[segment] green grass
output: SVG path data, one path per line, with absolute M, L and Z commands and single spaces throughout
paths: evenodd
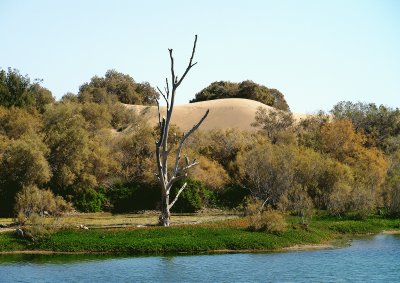
M 339 220 L 335 218 L 320 218 L 316 217 L 310 226 L 305 229 L 302 225 L 291 224 L 289 229 L 281 235 L 270 234 L 263 232 L 253 232 L 246 230 L 246 219 L 232 220 L 208 224 L 166 227 L 159 227 L 128 229 L 63 230 L 58 231 L 47 239 L 33 244 L 27 240 L 16 239 L 11 233 L 0 233 L 0 251 L 23 250 L 47 250 L 59 252 L 93 252 L 139 254 L 184 253 L 209 252 L 219 250 L 232 250 L 236 251 L 245 250 L 259 251 L 264 250 L 273 250 L 295 245 L 325 243 L 339 237 L 373 233 L 385 230 L 391 230 L 400 229 L 400 219 L 386 219 L 374 217 L 364 220 Z M 299 221 L 292 217 L 287 220 L 292 223 Z
M 361 234 L 366 234 L 377 233 L 384 230 L 400 230 L 400 219 L 394 218 L 392 219 L 388 218 L 384 218 L 376 216 L 372 216 L 368 218 L 361 220 L 344 219 L 330 218 L 326 218 L 318 219 L 318 218 L 314 221 L 313 226 L 328 229 L 333 232 L 337 232 L 337 233 L 354 235 Z
M 14 236 L 14 234 L 10 232 L 8 233 L 4 233 L 0 234 L 0 251 L 7 251 L 24 250 L 28 249 L 28 248 L 30 244 L 31 243 L 26 240 L 18 239 Z

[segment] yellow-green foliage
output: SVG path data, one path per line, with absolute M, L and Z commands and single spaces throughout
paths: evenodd
M 15 209 L 16 217 L 20 225 L 23 225 L 23 229 L 25 236 L 35 241 L 37 241 L 47 237 L 57 229 L 57 219 L 64 213 L 71 210 L 72 206 L 59 196 L 55 196 L 50 190 L 41 190 L 34 186 L 27 186 L 22 189 L 22 191 L 17 194 Z
M 35 242 L 46 239 L 47 238 L 52 234 L 57 231 L 56 227 L 56 223 L 55 219 L 45 219 L 36 214 L 33 214 L 28 217 L 29 225 L 23 226 L 24 236 L 30 239 L 34 242 Z
M 281 197 L 278 204 L 278 208 L 283 211 L 287 211 L 296 215 L 301 216 L 302 223 L 305 224 L 310 222 L 314 211 L 314 206 L 312 200 L 304 187 L 296 183 L 292 188 L 285 192 Z
M 281 111 L 277 110 L 275 111 L 271 111 L 264 107 L 258 107 L 255 117 L 255 121 L 252 126 L 261 128 L 264 133 L 268 136 L 272 143 L 277 143 L 280 139 L 287 140 L 288 136 L 288 132 L 294 122 L 293 113 L 286 111 Z M 287 135 L 283 135 L 284 132 Z
M 265 231 L 269 233 L 278 234 L 285 232 L 287 228 L 287 224 L 284 217 L 282 213 L 275 210 L 267 210 L 250 216 L 250 222 L 249 229 L 257 231 Z
M 50 190 L 41 190 L 34 186 L 27 186 L 22 189 L 22 191 L 17 194 L 16 199 L 15 211 L 18 220 L 20 224 L 26 224 L 31 218 L 34 215 L 43 217 L 47 215 L 57 217 L 61 216 L 65 212 L 70 211 L 72 207 L 63 198 L 59 196 L 55 196 Z
M 384 207 L 392 214 L 400 214 L 400 167 L 399 110 L 371 104 L 340 102 L 332 111 L 333 116 L 322 113 L 294 122 L 291 112 L 259 109 L 255 116 L 255 125 L 264 129 L 259 132 L 247 132 L 236 129 L 223 129 L 194 133 L 183 147 L 190 160 L 198 160 L 200 164 L 187 174 L 190 178 L 213 190 L 213 204 L 223 206 L 225 200 L 239 191 L 226 188 L 240 188 L 244 192 L 251 192 L 261 203 L 299 215 L 309 215 L 314 205 L 318 209 L 326 209 L 333 215 L 353 214 L 363 218 L 378 207 Z M 36 83 L 31 83 L 28 77 L 20 75 L 17 70 L 9 69 L 8 72 L 0 70 L 0 129 L 0 215 L 11 216 L 15 202 L 15 196 L 25 187 L 48 185 L 52 191 L 78 203 L 85 198 L 83 192 L 101 192 L 108 207 L 112 207 L 112 186 L 131 187 L 139 186 L 150 187 L 157 183 L 154 142 L 159 131 L 150 127 L 142 117 L 119 102 L 155 105 L 158 95 L 148 83 L 136 83 L 131 77 L 111 69 L 103 77 L 95 77 L 80 87 L 78 95 L 68 93 L 56 104 L 50 92 Z M 199 93 L 193 101 L 230 97 L 242 97 L 263 101 L 279 109 L 288 110 L 285 100 L 278 91 L 266 88 L 249 81 L 240 83 L 216 82 Z M 168 139 L 170 155 L 174 157 L 182 132 L 176 127 L 172 126 Z M 168 162 L 169 172 L 175 163 Z M 153 207 L 157 208 L 156 201 L 152 201 Z M 185 157 L 180 159 L 184 167 Z
M 222 166 L 217 162 L 209 159 L 203 156 L 200 156 L 196 159 L 199 161 L 199 165 L 194 168 L 190 173 L 190 174 L 194 180 L 198 180 L 204 184 L 209 188 L 216 190 L 221 189 L 227 184 L 229 179 L 228 175 Z
M 263 208 L 263 201 L 255 197 L 249 196 L 251 197 L 246 197 L 244 200 L 243 207 L 243 211 L 245 216 L 250 216 L 259 214 L 260 212 Z

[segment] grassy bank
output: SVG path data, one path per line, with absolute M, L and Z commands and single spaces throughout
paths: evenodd
M 319 244 L 329 243 L 330 241 L 338 238 L 364 234 L 377 233 L 384 230 L 400 230 L 400 219 L 386 219 L 374 217 L 364 220 L 340 220 L 332 218 L 323 218 L 315 219 L 310 226 L 306 228 L 296 224 L 299 220 L 295 218 L 287 219 L 291 223 L 288 230 L 280 235 L 270 234 L 263 232 L 252 232 L 247 230 L 247 219 L 230 220 L 206 224 L 196 225 L 175 226 L 166 228 L 162 227 L 133 228 L 125 229 L 66 230 L 61 230 L 52 235 L 48 239 L 35 243 L 25 240 L 18 239 L 11 233 L 0 233 L 0 251 L 41 250 L 60 252 L 88 252 L 139 254 L 184 253 L 189 253 L 219 251 L 252 251 L 275 250 L 296 245 Z

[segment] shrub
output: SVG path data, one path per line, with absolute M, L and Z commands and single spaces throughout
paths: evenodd
M 34 241 L 38 241 L 47 237 L 56 230 L 56 219 L 62 215 L 62 213 L 72 210 L 72 206 L 59 196 L 55 196 L 50 190 L 41 190 L 34 186 L 28 186 L 23 188 L 23 190 L 17 194 L 16 199 L 15 211 L 16 213 L 18 222 L 24 227 L 22 229 L 27 237 Z
M 309 224 L 314 213 L 313 207 L 314 208 L 312 200 L 304 187 L 296 183 L 292 188 L 287 191 L 282 195 L 278 204 L 279 209 L 283 211 L 287 211 L 293 214 L 301 217 L 302 224 Z
M 360 219 L 364 219 L 373 212 L 376 203 L 375 200 L 375 196 L 374 192 L 371 191 L 366 188 L 362 187 L 359 185 L 353 189 L 351 196 L 351 200 L 352 212 L 353 212 L 355 217 Z
M 179 182 L 175 185 L 170 197 L 170 200 L 173 200 L 176 194 L 184 183 L 187 182 L 187 185 L 180 195 L 177 201 L 172 208 L 172 212 L 188 213 L 192 213 L 197 211 L 205 207 L 211 207 L 216 205 L 217 201 L 217 195 L 215 191 L 209 189 L 204 183 L 197 180 L 193 180 L 189 178 L 184 181 Z
M 222 190 L 218 192 L 218 204 L 223 207 L 230 208 L 236 208 L 243 204 L 246 197 L 249 196 L 250 191 L 242 186 L 241 186 L 233 184 L 226 187 Z
M 344 214 L 349 210 L 350 204 L 351 187 L 347 184 L 338 182 L 334 187 L 334 189 L 332 192 L 329 196 L 327 208 L 329 213 L 332 215 L 340 216 Z
M 36 214 L 32 214 L 28 219 L 29 225 L 24 226 L 23 228 L 24 236 L 30 239 L 34 242 L 37 242 L 43 240 L 47 238 L 57 230 L 56 227 L 55 219 L 48 219 L 41 217 L 40 216 Z
M 245 216 L 249 216 L 256 215 L 260 214 L 262 207 L 263 202 L 260 199 L 250 196 L 244 198 L 243 207 L 243 212 Z
M 203 188 L 204 190 L 204 185 L 198 181 L 194 181 L 190 179 L 186 179 L 187 185 L 180 195 L 177 201 L 174 205 L 171 210 L 173 212 L 187 213 L 191 213 L 195 212 L 199 210 L 203 207 L 203 203 L 201 195 Z M 178 182 L 174 187 L 170 197 L 172 201 L 176 194 L 182 186 L 184 182 Z
M 23 190 L 16 195 L 15 213 L 16 212 L 18 222 L 23 225 L 29 220 L 32 215 L 41 216 L 49 215 L 50 216 L 59 217 L 63 213 L 71 210 L 72 206 L 59 196 L 56 197 L 50 190 L 41 190 L 34 186 L 28 186 L 21 189 Z
M 227 173 L 223 167 L 217 162 L 200 155 L 198 158 L 200 164 L 194 168 L 190 172 L 191 179 L 196 180 L 202 183 L 209 188 L 215 190 L 219 190 L 225 186 L 229 178 Z
M 357 218 L 364 218 L 368 216 L 373 210 L 375 206 L 375 198 L 374 193 L 370 191 L 366 188 L 359 184 L 355 184 L 353 188 L 346 184 L 339 183 L 335 187 L 332 193 L 330 194 L 327 207 L 330 214 L 338 216 L 341 216 L 346 214 L 354 216 Z
M 268 210 L 263 212 L 255 214 L 250 217 L 250 223 L 249 228 L 254 231 L 265 231 L 269 233 L 277 234 L 281 234 L 287 230 L 287 224 L 282 213 L 274 210 Z
M 153 186 L 149 184 L 133 183 L 117 183 L 107 191 L 107 196 L 110 202 L 112 212 L 116 213 L 133 212 L 141 210 L 152 210 L 157 209 L 157 203 L 159 203 L 161 197 L 159 188 Z
M 86 212 L 99 212 L 103 210 L 103 207 L 106 201 L 106 197 L 102 188 L 98 191 L 94 190 L 96 189 L 89 188 L 77 194 L 75 197 L 74 205 L 79 211 Z

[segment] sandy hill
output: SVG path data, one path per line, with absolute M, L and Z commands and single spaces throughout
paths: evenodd
M 209 115 L 200 127 L 201 130 L 206 130 L 228 128 L 236 128 L 244 130 L 256 130 L 250 125 L 254 121 L 256 109 L 261 106 L 274 111 L 274 108 L 253 100 L 237 98 L 231 98 L 227 99 L 223 99 L 213 100 L 174 106 L 174 112 L 172 118 L 172 123 L 175 124 L 184 131 L 186 131 L 191 128 L 203 116 L 208 108 L 210 111 Z M 158 121 L 157 106 L 129 105 L 125 105 L 130 109 L 135 110 L 139 115 L 143 116 L 152 124 L 156 125 Z M 294 114 L 294 117 L 298 120 L 307 116 L 303 114 Z M 165 114 L 165 107 L 161 107 L 161 111 Z

